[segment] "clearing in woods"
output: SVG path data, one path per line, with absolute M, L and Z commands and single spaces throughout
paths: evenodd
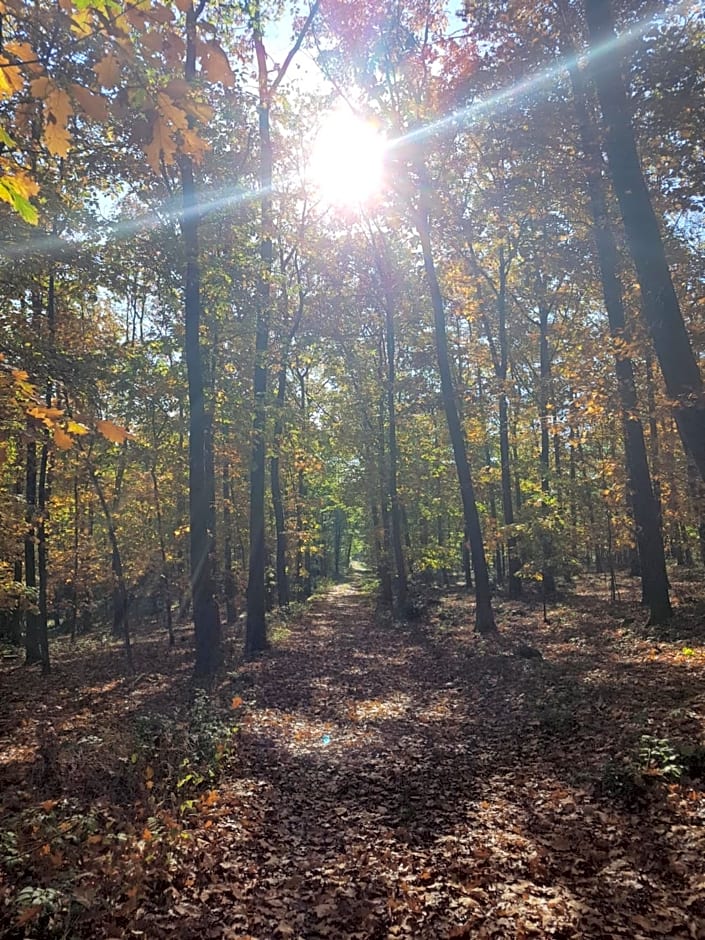
M 237 938 L 338 938 L 705 937 L 705 830 L 702 647 L 685 621 L 679 636 L 643 638 L 643 616 L 633 604 L 611 607 L 588 592 L 556 607 L 545 625 L 537 606 L 499 602 L 500 641 L 483 641 L 472 634 L 468 598 L 449 597 L 410 627 L 378 622 L 372 601 L 354 585 L 343 585 L 310 603 L 267 654 L 232 673 L 218 694 L 237 715 L 238 731 L 218 777 L 186 780 L 188 765 L 170 778 L 163 730 L 149 757 L 125 751 L 122 787 L 105 749 L 119 756 L 127 727 L 145 727 L 145 714 L 169 713 L 189 652 L 164 656 L 162 638 L 142 637 L 137 653 L 147 670 L 138 679 L 107 681 L 108 658 L 89 675 L 72 672 L 79 660 L 68 649 L 38 706 L 26 670 L 5 667 L 4 762 L 4 920 L 10 936 Z M 54 910 L 46 899 L 17 901 L 20 888 L 53 891 Z M 541 649 L 544 659 L 521 655 L 523 640 Z M 131 793 L 125 783 L 129 771 L 142 779 Z M 20 835 L 8 843 L 10 826 Z

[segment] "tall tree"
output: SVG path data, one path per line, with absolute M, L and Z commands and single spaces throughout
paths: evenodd
M 631 503 L 633 507 L 644 597 L 650 609 L 650 621 L 655 624 L 662 623 L 671 616 L 671 609 L 659 509 L 652 487 L 642 423 L 639 416 L 634 370 L 628 351 L 631 345 L 627 329 L 622 290 L 618 272 L 618 251 L 610 222 L 602 175 L 602 156 L 589 114 L 582 75 L 574 64 L 570 72 L 577 118 L 585 159 L 586 179 L 593 224 L 596 253 L 601 276 L 604 300 L 612 337 L 615 343 L 615 365 L 624 426 L 625 453 L 628 473 Z
M 630 252 L 634 262 L 641 291 L 643 313 L 649 328 L 669 396 L 673 401 L 673 411 L 683 443 L 694 459 L 701 475 L 705 480 L 705 390 L 698 363 L 692 348 L 671 276 L 662 236 L 641 166 L 630 116 L 619 45 L 616 39 L 611 0 L 585 0 L 584 6 L 592 50 L 591 77 L 595 84 L 603 117 L 604 142 L 609 162 L 609 170 L 620 207 Z
M 183 153 L 180 158 L 183 210 L 179 220 L 183 239 L 185 263 L 184 274 L 184 309 L 185 329 L 184 348 L 188 377 L 189 419 L 189 529 L 192 603 L 196 642 L 195 674 L 199 680 L 207 682 L 212 678 L 221 662 L 221 628 L 213 570 L 213 534 L 209 529 L 211 487 L 207 478 L 207 438 L 209 427 L 205 404 L 203 367 L 201 345 L 201 276 L 199 256 L 199 216 L 201 211 L 195 180 L 193 158 Z M 190 85 L 196 81 L 197 23 L 206 2 L 202 0 L 196 8 L 190 2 L 186 12 L 186 56 L 184 78 Z
M 253 439 L 250 472 L 250 548 L 247 593 L 247 611 L 245 649 L 248 654 L 254 654 L 267 648 L 265 578 L 266 559 L 265 520 L 267 358 L 269 344 L 271 284 L 273 264 L 273 201 L 272 197 L 273 157 L 270 120 L 271 110 L 277 91 L 313 22 L 320 0 L 314 2 L 296 40 L 274 78 L 270 81 L 267 51 L 265 47 L 263 13 L 260 0 L 256 0 L 251 6 L 251 26 L 257 66 L 260 162 L 259 173 L 260 201 L 260 271 L 258 279 L 255 340 Z

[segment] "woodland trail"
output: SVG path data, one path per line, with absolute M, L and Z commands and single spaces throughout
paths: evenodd
M 593 783 L 620 729 L 607 730 L 610 710 L 624 707 L 606 691 L 613 679 L 605 672 L 603 690 L 575 684 L 574 647 L 568 647 L 569 671 L 550 662 L 525 661 L 488 648 L 472 636 L 470 624 L 460 624 L 461 636 L 376 624 L 372 603 L 349 584 L 312 603 L 304 619 L 264 658 L 241 667 L 234 692 L 244 700 L 234 771 L 219 786 L 208 824 L 184 847 L 183 876 L 174 880 L 169 912 L 147 907 L 151 935 L 237 938 L 313 938 L 606 937 L 705 937 L 702 799 L 679 793 L 640 807 L 600 796 Z M 593 665 L 590 651 L 577 651 L 583 677 Z M 602 659 L 610 669 L 610 651 L 602 649 Z

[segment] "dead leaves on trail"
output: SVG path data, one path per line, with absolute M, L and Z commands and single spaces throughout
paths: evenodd
M 233 672 L 219 691 L 224 716 L 239 726 L 226 774 L 204 785 L 181 816 L 166 804 L 157 760 L 141 765 L 142 800 L 120 810 L 132 819 L 118 856 L 116 807 L 102 806 L 83 838 L 79 894 L 71 936 L 105 938 L 119 936 L 315 940 L 319 938 L 446 940 L 453 938 L 705 938 L 705 803 L 698 774 L 676 780 L 669 776 L 667 741 L 702 741 L 705 701 L 697 668 L 704 645 L 695 633 L 671 641 L 641 638 L 588 594 L 554 610 L 548 627 L 530 604 L 498 604 L 503 640 L 491 647 L 471 634 L 467 598 L 446 599 L 432 622 L 393 628 L 376 624 L 371 605 L 349 588 L 341 588 L 314 603 L 271 652 Z M 47 891 L 64 882 L 73 855 L 66 839 L 80 828 L 37 842 L 35 877 Z M 110 689 L 110 721 L 85 690 L 73 700 L 86 703 L 82 735 L 108 724 L 116 730 L 117 689 Z M 36 809 L 60 825 L 78 825 L 74 817 L 59 821 L 62 799 L 45 792 Z M 118 857 L 122 865 L 120 900 L 111 909 L 103 902 Z M 520 641 L 537 645 L 546 658 L 530 662 L 512 653 Z M 644 788 L 618 790 L 614 782 L 634 781 L 639 772 Z M 61 722 L 71 721 L 68 699 L 62 698 Z M 30 716 L 36 689 L 27 689 L 25 709 Z M 36 924 L 39 913 L 27 907 L 28 923 Z

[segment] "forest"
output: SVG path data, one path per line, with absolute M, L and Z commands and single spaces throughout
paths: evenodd
M 0 0 L 0 935 L 15 938 L 352 938 L 705 937 L 705 387 L 705 10 L 697 0 L 126 0 Z

